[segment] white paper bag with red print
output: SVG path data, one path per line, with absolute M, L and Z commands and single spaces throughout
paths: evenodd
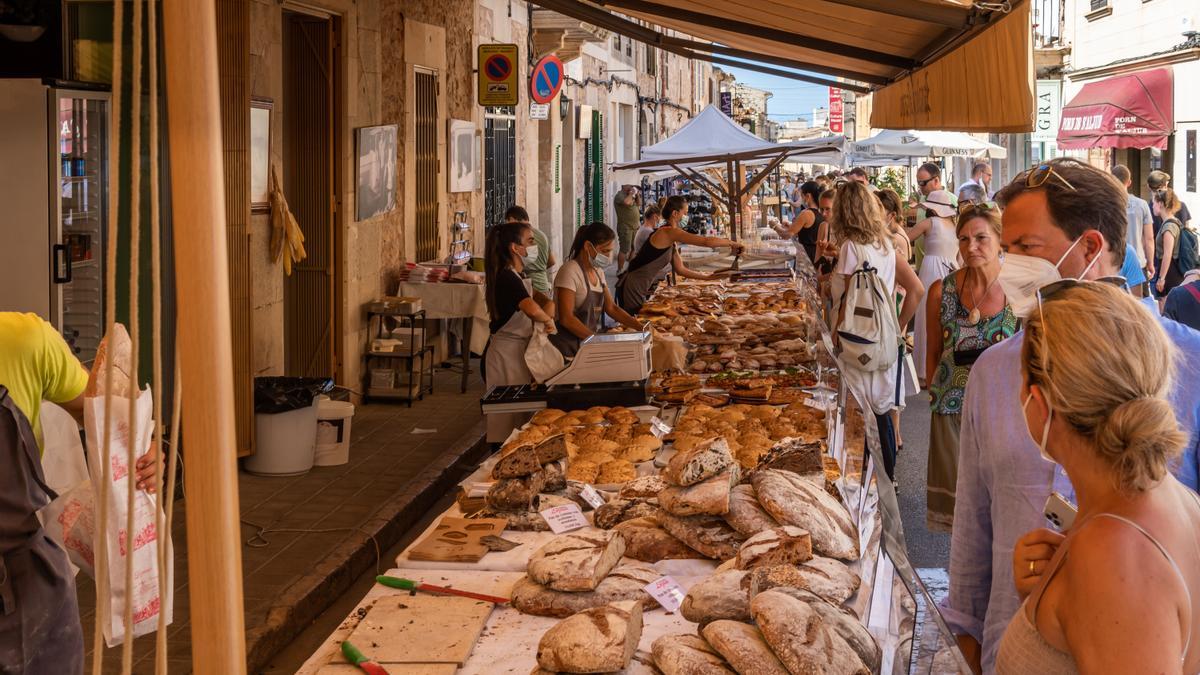
M 173 598 L 173 552 L 168 532 L 166 536 L 167 566 L 161 570 L 158 558 L 158 496 L 136 488 L 136 466 L 129 463 L 129 445 L 134 444 L 134 457 L 140 457 L 151 450 L 153 423 L 153 402 L 151 392 L 148 388 L 138 393 L 136 401 L 116 394 L 107 403 L 112 408 L 107 412 L 111 427 L 108 459 L 103 458 L 106 430 L 106 401 L 102 394 L 85 398 L 85 425 L 92 491 L 97 499 L 105 494 L 107 507 L 105 522 L 96 527 L 96 549 L 104 545 L 107 552 L 107 572 L 95 581 L 101 589 L 98 620 L 102 621 L 106 643 L 110 648 L 124 641 L 124 614 L 126 601 L 133 604 L 133 637 L 155 632 L 161 611 L 171 623 Z M 134 527 L 131 535 L 127 530 L 128 498 L 129 490 L 134 490 Z M 136 405 L 136 433 L 130 433 L 129 420 L 130 404 Z M 126 589 L 126 562 L 133 565 L 133 586 Z M 106 462 L 110 468 L 107 495 L 102 489 Z M 166 595 L 160 595 L 159 575 L 167 576 Z

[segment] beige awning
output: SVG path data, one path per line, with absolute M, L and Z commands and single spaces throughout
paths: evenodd
M 1033 128 L 1033 76 L 1029 0 L 1014 0 L 1009 14 L 996 10 L 1000 2 L 978 6 L 971 0 L 594 0 L 532 0 L 534 3 L 685 56 L 708 59 L 722 65 L 743 65 L 723 57 L 755 62 L 755 69 L 771 72 L 762 63 L 805 72 L 797 77 L 861 92 L 878 91 L 871 125 L 880 128 L 1011 131 Z M 683 35 L 665 34 L 623 19 L 618 13 Z

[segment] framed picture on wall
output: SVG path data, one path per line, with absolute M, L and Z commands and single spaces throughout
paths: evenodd
M 262 98 L 252 98 L 250 112 L 250 199 L 252 212 L 268 212 L 270 208 L 268 179 L 270 160 L 271 117 L 273 106 L 273 100 Z
M 450 167 L 449 176 L 449 192 L 470 192 L 476 190 L 479 184 L 480 154 L 479 144 L 476 140 L 476 129 L 474 123 L 470 121 L 451 119 L 449 125 L 448 163 Z
M 394 209 L 396 204 L 397 124 L 356 128 L 356 220 L 365 220 Z

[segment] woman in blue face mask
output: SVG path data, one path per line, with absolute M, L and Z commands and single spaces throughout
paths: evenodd
M 603 223 L 593 222 L 577 231 L 570 253 L 570 259 L 561 267 L 554 280 L 556 305 L 558 309 L 557 324 L 558 332 L 550 339 L 566 357 L 574 357 L 581 342 L 602 329 L 602 316 L 606 314 L 625 326 L 635 330 L 642 328 L 635 319 L 616 304 L 607 286 L 606 273 L 611 268 L 616 241 L 616 233 Z

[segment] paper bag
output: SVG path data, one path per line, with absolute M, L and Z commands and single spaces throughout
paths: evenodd
M 687 367 L 687 346 L 684 342 L 682 336 L 653 332 L 651 350 L 652 370 L 658 372 L 667 372 L 672 371 L 685 372 Z
M 150 451 L 153 427 L 151 391 L 147 388 L 139 393 L 136 401 L 117 396 L 111 397 L 111 432 L 105 427 L 106 403 L 104 396 L 85 398 L 85 425 L 92 489 L 97 498 L 102 494 L 103 466 L 110 466 L 106 521 L 97 525 L 95 546 L 106 546 L 107 568 L 104 578 L 95 579 L 101 589 L 97 620 L 102 622 L 106 644 L 112 648 L 125 640 L 123 619 L 126 601 L 133 604 L 133 638 L 156 630 L 160 611 L 171 623 L 173 598 L 173 550 L 167 533 L 167 568 L 160 571 L 157 550 L 158 528 L 156 519 L 159 511 L 158 496 L 136 488 L 136 467 L 128 464 L 129 448 L 133 443 L 135 458 Z M 134 527 L 132 535 L 127 530 L 128 492 L 134 490 Z M 126 589 L 125 576 L 127 560 L 131 560 L 133 567 L 133 587 Z M 131 435 L 129 426 L 129 405 L 136 405 L 136 425 Z M 167 575 L 166 596 L 159 596 L 159 574 Z M 103 458 L 105 434 L 110 434 L 108 462 Z
M 563 355 L 552 343 L 549 339 L 544 324 L 540 323 L 534 323 L 533 332 L 526 349 L 525 356 L 526 364 L 535 381 L 541 384 L 563 370 L 565 362 Z

